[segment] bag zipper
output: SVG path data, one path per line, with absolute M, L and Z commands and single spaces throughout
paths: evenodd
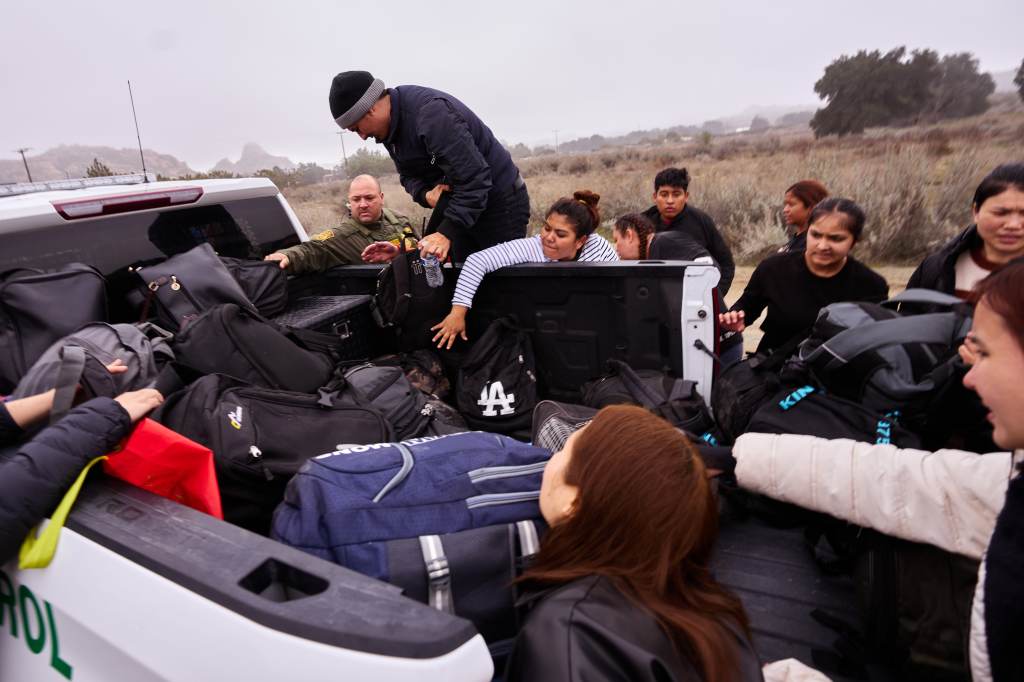
M 475 484 L 483 481 L 507 478 L 532 474 L 542 472 L 548 462 L 545 461 L 521 465 L 485 467 L 467 472 L 471 482 Z
M 473 509 L 482 507 L 521 503 L 540 499 L 540 490 L 528 491 L 505 493 L 484 494 L 470 497 L 466 499 L 466 505 L 468 509 Z

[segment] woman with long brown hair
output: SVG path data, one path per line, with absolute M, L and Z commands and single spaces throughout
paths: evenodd
M 739 600 L 715 581 L 708 567 L 717 531 L 717 508 L 702 460 L 686 437 L 663 420 L 636 406 L 611 406 L 600 411 L 590 424 L 575 433 L 545 467 L 539 507 L 551 527 L 535 560 L 521 580 L 530 589 L 534 605 L 515 644 L 506 673 L 506 680 L 762 680 L 759 662 L 749 640 L 748 620 Z

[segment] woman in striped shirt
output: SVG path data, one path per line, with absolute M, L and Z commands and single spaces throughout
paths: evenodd
M 557 200 L 548 211 L 540 235 L 504 242 L 470 255 L 463 265 L 456 287 L 451 311 L 446 318 L 432 328 L 436 333 L 433 339 L 439 348 L 451 348 L 457 336 L 467 341 L 465 319 L 479 285 L 486 274 L 502 267 L 525 263 L 539 263 L 559 261 L 613 261 L 618 259 L 615 249 L 595 231 L 600 223 L 600 215 L 598 209 L 599 195 L 588 190 L 574 192 L 572 198 L 564 197 Z

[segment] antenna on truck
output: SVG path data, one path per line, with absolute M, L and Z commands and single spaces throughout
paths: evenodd
M 143 176 L 146 178 L 144 182 L 148 182 L 148 175 L 146 172 L 145 162 L 137 118 L 130 81 L 128 80 L 128 86 L 130 99 L 136 131 L 142 165 Z

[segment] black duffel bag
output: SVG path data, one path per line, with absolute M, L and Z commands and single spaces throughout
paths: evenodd
M 213 450 L 225 520 L 262 534 L 268 534 L 274 508 L 282 501 L 287 482 L 309 458 L 338 449 L 339 445 L 381 443 L 393 440 L 393 433 L 385 417 L 373 407 L 327 402 L 320 396 L 261 388 L 229 376 L 214 374 L 199 378 L 186 389 L 172 394 L 152 416 L 157 422 Z
M 459 369 L 457 383 L 457 407 L 471 427 L 481 430 L 507 434 L 530 429 L 532 413 L 537 401 L 536 367 L 532 343 L 528 333 L 517 326 L 511 318 L 499 318 L 490 324 L 465 357 Z
M 714 427 L 714 422 L 702 397 L 697 393 L 695 382 L 672 377 L 658 370 L 635 370 L 626 363 L 616 359 L 608 359 L 609 373 L 601 378 L 584 384 L 582 401 L 584 405 L 598 409 L 611 405 L 628 404 L 641 406 L 662 417 L 674 426 L 699 436 L 706 434 Z
M 288 299 L 287 277 L 277 261 L 249 260 L 221 257 L 221 261 L 261 316 L 268 318 L 279 315 L 287 309 Z
M 335 366 L 328 353 L 329 344 L 317 349 L 325 352 L 315 352 L 300 345 L 301 341 L 287 330 L 267 321 L 250 310 L 234 304 L 216 305 L 198 316 L 175 337 L 172 346 L 178 362 L 205 374 L 217 373 L 226 374 L 262 387 L 302 392 L 314 392 L 329 381 Z M 302 340 L 329 336 L 313 332 L 302 332 Z
M 209 308 L 221 304 L 232 303 L 255 312 L 255 308 L 238 283 L 218 257 L 209 243 L 203 243 L 186 252 L 178 254 L 158 263 L 137 268 L 132 271 L 141 281 L 143 299 L 141 315 L 143 321 L 154 309 L 160 326 L 175 332 L 183 328 Z
M 72 263 L 56 271 L 49 272 L 24 268 L 0 273 L 0 394 L 8 394 L 28 370 L 52 344 L 88 323 L 107 321 L 107 307 L 104 277 L 94 268 L 80 263 Z

